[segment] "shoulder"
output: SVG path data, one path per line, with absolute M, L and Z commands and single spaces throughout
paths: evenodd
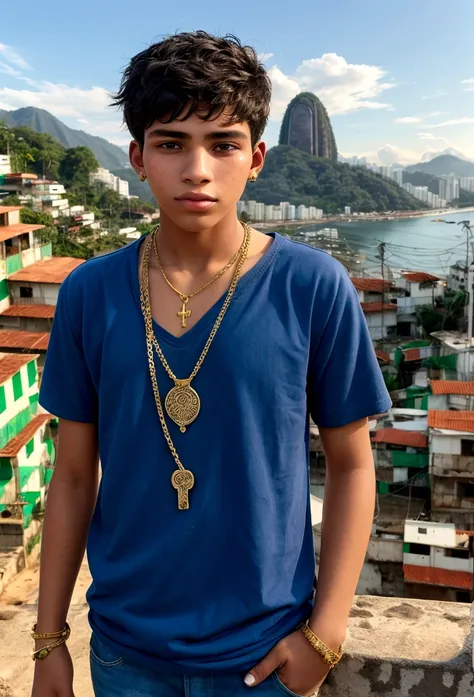
M 344 265 L 325 251 L 306 244 L 278 236 L 281 246 L 279 251 L 277 267 L 279 272 L 292 280 L 295 285 L 303 290 L 312 289 L 315 295 L 332 296 L 340 290 L 354 289 L 348 272 Z
M 97 297 L 98 292 L 106 287 L 120 282 L 129 271 L 135 259 L 138 265 L 139 239 L 115 251 L 89 259 L 72 271 L 62 284 L 60 292 L 63 297 L 67 296 L 69 303 L 88 297 Z

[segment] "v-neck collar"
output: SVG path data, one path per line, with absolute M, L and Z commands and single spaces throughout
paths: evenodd
M 211 324 L 215 321 L 227 294 L 227 290 L 216 302 L 196 323 L 191 329 L 181 336 L 177 337 L 165 329 L 153 319 L 153 325 L 155 333 L 159 339 L 170 345 L 177 347 L 187 346 L 197 340 Z M 285 238 L 277 232 L 267 233 L 274 241 L 253 267 L 240 278 L 236 287 L 231 304 L 228 311 L 230 312 L 233 304 L 247 287 L 252 283 L 266 270 L 277 254 Z M 140 247 L 148 236 L 144 236 L 135 243 L 134 253 L 130 255 L 130 269 L 133 292 L 135 300 L 141 314 L 139 271 L 138 267 Z

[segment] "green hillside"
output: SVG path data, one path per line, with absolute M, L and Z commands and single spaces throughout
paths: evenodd
M 39 133 L 47 133 L 59 141 L 64 147 L 69 148 L 81 146 L 86 146 L 93 152 L 101 166 L 112 171 L 124 167 L 128 160 L 127 154 L 118 146 L 113 144 L 102 138 L 88 134 L 81 130 L 76 130 L 68 127 L 58 119 L 47 111 L 33 107 L 27 107 L 12 111 L 0 110 L 0 119 L 6 122 L 8 126 L 13 127 L 25 126 Z
M 329 213 L 343 212 L 345 206 L 351 206 L 352 210 L 362 212 L 400 210 L 416 210 L 424 207 L 422 203 L 411 196 L 394 182 L 366 169 L 315 157 L 289 146 L 277 146 L 269 150 L 264 168 L 257 181 L 247 185 L 243 198 L 255 200 L 269 204 L 277 204 L 283 201 L 288 201 L 296 205 L 314 205 Z

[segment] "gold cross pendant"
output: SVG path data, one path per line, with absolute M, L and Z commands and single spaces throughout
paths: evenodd
M 192 313 L 191 310 L 187 310 L 187 304 L 188 300 L 184 301 L 183 300 L 181 311 L 177 313 L 177 315 L 181 320 L 181 326 L 182 328 L 186 328 L 187 324 L 186 320 L 190 317 Z

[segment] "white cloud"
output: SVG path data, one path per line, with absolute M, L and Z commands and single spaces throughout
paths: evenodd
M 435 136 L 434 134 L 423 132 L 419 133 L 418 134 L 418 135 L 421 140 L 440 141 L 441 141 L 447 144 L 449 142 L 447 138 L 440 136 Z
M 274 55 L 274 53 L 260 53 L 262 54 L 258 54 L 258 60 L 263 63 L 267 63 Z
M 386 74 L 384 70 L 377 66 L 348 63 L 345 58 L 334 53 L 329 53 L 317 58 L 304 60 L 297 68 L 293 75 L 287 75 L 276 65 L 272 66 L 269 71 L 273 87 L 271 118 L 277 120 L 281 119 L 289 101 L 300 92 L 307 91 L 315 93 L 322 101 L 330 114 L 344 114 L 364 109 L 388 109 L 391 105 L 377 100 L 381 93 L 394 87 L 394 83 L 384 81 Z
M 30 80 L 29 85 L 35 89 L 22 89 L 0 88 L 0 109 L 13 110 L 23 107 L 31 106 L 45 109 L 64 122 L 72 128 L 80 128 L 87 125 L 87 132 L 93 135 L 101 136 L 117 144 L 126 144 L 130 139 L 121 124 L 121 115 L 115 110 L 109 107 L 111 99 L 109 94 L 104 88 L 96 86 L 86 89 L 43 81 L 34 83 Z
M 442 90 L 435 90 L 434 92 L 428 95 L 422 97 L 423 100 L 433 99 L 449 95 L 446 91 Z
M 459 117 L 459 118 L 448 120 L 437 124 L 433 124 L 428 127 L 432 128 L 440 128 L 461 125 L 474 123 L 474 117 Z
M 12 47 L 2 43 L 0 43 L 0 55 L 6 63 L 20 70 L 30 70 L 31 67 Z
M 407 116 L 409 117 L 401 117 L 396 119 L 394 123 L 405 124 L 415 124 L 420 123 L 422 119 L 418 117 L 411 117 Z
M 387 144 L 378 150 L 377 153 L 378 162 L 387 165 L 398 163 L 403 164 L 409 164 L 418 162 L 419 154 L 418 152 L 408 149 L 398 147 L 398 146 Z
M 474 78 L 470 79 L 462 80 L 460 84 L 467 85 L 464 89 L 464 91 L 469 92 L 474 91 Z

